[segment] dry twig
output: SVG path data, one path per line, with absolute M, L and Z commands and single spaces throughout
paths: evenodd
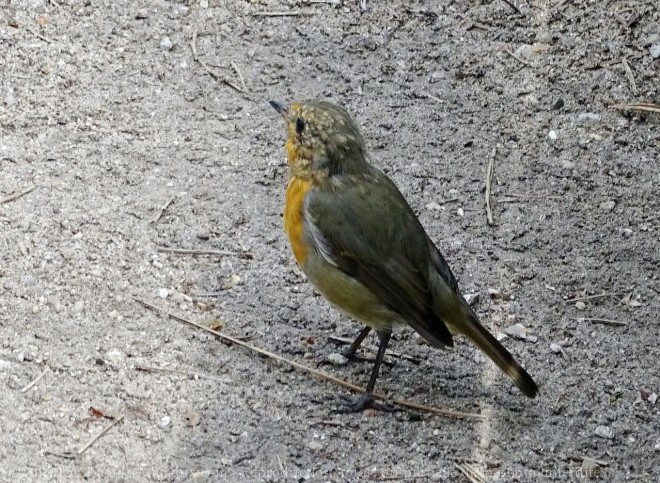
M 26 386 L 22 388 L 20 392 L 24 393 L 35 386 L 50 370 L 49 366 L 46 366 L 42 373 L 38 376 Z
M 637 96 L 638 92 L 638 91 L 634 77 L 634 76 L 627 60 L 624 56 L 621 60 L 621 62 L 623 66 L 630 84 L 632 93 Z
M 494 225 L 494 223 L 491 206 L 491 189 L 492 179 L 494 168 L 494 163 L 496 152 L 496 148 L 493 148 L 488 164 L 486 174 L 485 185 L 485 199 L 486 205 L 487 221 L 490 226 Z
M 236 73 L 241 83 L 243 90 L 243 91 L 247 91 L 247 87 L 243 76 L 237 64 L 233 61 L 231 61 L 230 64 Z
M 593 295 L 580 297 L 576 297 L 571 299 L 568 299 L 564 302 L 569 303 L 574 303 L 580 301 L 590 300 L 594 299 L 612 297 L 616 297 L 621 296 L 626 294 L 626 292 L 610 293 L 603 292 L 602 294 Z
M 647 112 L 660 113 L 660 105 L 645 103 L 637 103 L 633 104 L 614 104 L 607 106 L 612 109 L 623 110 L 629 110 L 641 112 Z
M 196 29 L 192 34 L 191 47 L 192 54 L 194 60 L 198 62 L 211 76 L 228 86 L 239 92 L 244 92 L 241 88 L 232 83 L 232 82 L 213 71 L 199 56 L 197 52 L 196 43 L 198 33 Z
M 348 382 L 265 350 L 251 345 L 236 338 L 221 333 L 197 323 L 171 313 L 154 305 L 133 296 L 132 299 L 139 303 L 148 309 L 177 321 L 190 325 L 210 333 L 224 340 L 245 348 L 251 351 L 311 374 L 323 380 L 329 381 L 355 392 L 363 393 L 364 389 Z M 483 415 L 427 406 L 410 401 L 397 399 L 390 399 L 379 393 L 374 393 L 373 398 L 381 400 L 388 401 L 401 406 L 427 412 L 438 415 L 462 418 L 485 419 Z
M 158 372 L 172 374 L 183 375 L 193 379 L 196 378 L 205 379 L 224 384 L 229 384 L 232 382 L 230 380 L 219 378 L 212 375 L 196 372 L 191 372 L 173 369 L 164 368 L 148 366 L 136 365 L 135 368 L 136 370 L 144 372 Z
M 473 483 L 486 483 L 487 481 L 486 477 L 482 474 L 478 467 L 472 464 L 468 463 L 460 463 L 462 464 L 455 463 L 456 468 Z
M 253 16 L 272 17 L 296 16 L 302 15 L 302 12 L 297 10 L 293 10 L 291 11 L 282 11 L 260 12 L 253 12 L 252 14 Z
M 238 252 L 219 250 L 203 250 L 181 249 L 177 248 L 157 247 L 157 252 L 178 254 L 187 255 L 198 255 L 221 256 L 234 256 L 251 259 L 252 258 L 252 254 L 248 252 Z
M 23 190 L 15 192 L 2 198 L 0 198 L 0 204 L 6 203 L 17 199 L 29 193 L 35 189 L 37 185 L 33 185 Z
M 519 14 L 522 14 L 521 10 L 512 2 L 509 0 L 501 0 L 505 3 L 515 11 Z
M 600 318 L 579 317 L 572 319 L 581 322 L 585 321 L 587 322 L 598 323 L 606 325 L 623 326 L 629 325 L 628 323 L 623 321 L 617 321 L 608 319 Z
M 78 455 L 82 454 L 88 449 L 99 439 L 111 429 L 124 419 L 126 413 L 123 413 L 118 417 L 98 434 L 89 441 L 83 447 L 78 450 Z
M 170 199 L 148 219 L 147 223 L 150 224 L 156 223 L 162 216 L 165 211 L 176 198 L 176 196 L 174 196 Z

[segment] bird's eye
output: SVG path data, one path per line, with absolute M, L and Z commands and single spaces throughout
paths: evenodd
M 299 117 L 296 121 L 296 132 L 300 135 L 303 131 L 305 127 L 305 121 L 300 118 Z

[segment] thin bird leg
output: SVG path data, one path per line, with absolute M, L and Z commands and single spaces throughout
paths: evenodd
M 369 326 L 365 326 L 365 327 L 351 344 L 347 350 L 342 353 L 347 359 L 352 360 L 357 360 L 360 359 L 356 357 L 356 353 L 358 349 L 364 340 L 370 332 L 372 328 Z
M 391 337 L 391 331 L 378 333 L 380 343 L 376 359 L 369 382 L 363 395 L 353 398 L 348 398 L 348 404 L 337 411 L 343 413 L 359 412 L 367 408 L 372 408 L 387 411 L 394 410 L 388 406 L 377 403 L 373 398 L 373 393 L 381 364 L 382 364 L 389 341 Z

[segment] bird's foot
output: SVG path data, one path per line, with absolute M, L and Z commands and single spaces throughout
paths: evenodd
M 339 397 L 347 403 L 340 407 L 335 412 L 344 414 L 360 412 L 366 409 L 373 409 L 386 412 L 395 412 L 400 410 L 390 405 L 389 405 L 376 402 L 371 394 L 367 393 L 359 396 L 350 396 L 342 395 Z
M 355 351 L 351 351 L 349 348 L 348 350 L 346 350 L 341 353 L 348 361 L 366 363 L 364 362 L 374 363 L 376 359 L 372 358 L 368 358 L 361 356 L 357 355 Z

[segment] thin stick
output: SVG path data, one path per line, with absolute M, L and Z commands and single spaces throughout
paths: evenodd
M 109 425 L 98 434 L 94 437 L 79 450 L 78 451 L 78 455 L 82 454 L 88 449 L 99 439 L 111 429 L 124 419 L 126 413 L 123 413 Z
M 564 5 L 570 1 L 571 0 L 561 0 L 551 9 L 555 9 L 555 10 L 560 8 Z
M 33 185 L 21 191 L 18 191 L 2 198 L 0 198 L 0 204 L 1 204 L 15 200 L 29 193 L 35 189 L 37 185 Z
M 177 248 L 157 247 L 157 252 L 178 254 L 187 255 L 199 255 L 222 256 L 231 256 L 246 257 L 250 258 L 251 254 L 248 252 L 238 252 L 219 250 L 201 250 L 183 249 Z
M 615 104 L 607 106 L 612 109 L 623 110 L 629 110 L 643 112 L 647 112 L 660 113 L 660 107 L 659 105 L 644 103 L 639 103 L 635 104 Z
M 47 43 L 52 43 L 52 41 L 46 37 L 42 35 L 30 28 L 26 29 L 36 37 L 42 40 Z
M 483 474 L 482 474 L 478 468 L 473 465 L 468 463 L 464 463 L 460 464 L 455 463 L 456 468 L 473 483 L 486 483 L 487 481 Z
M 26 392 L 35 386 L 50 370 L 49 366 L 46 366 L 42 373 L 26 386 L 22 388 L 20 392 L 25 393 Z
M 521 57 L 507 49 L 504 49 L 505 54 L 506 53 L 523 64 L 527 66 L 531 66 L 531 64 L 527 61 L 521 58 Z
M 574 303 L 578 301 L 582 301 L 610 297 L 616 297 L 621 296 L 626 294 L 626 292 L 612 293 L 608 293 L 604 292 L 601 294 L 594 295 L 572 298 L 565 301 L 567 303 Z
M 277 17 L 294 16 L 298 16 L 302 14 L 299 10 L 293 10 L 291 11 L 282 11 L 260 12 L 253 12 L 252 14 L 253 16 L 270 17 Z
M 239 78 L 240 81 L 243 89 L 243 91 L 247 91 L 247 87 L 243 76 L 237 64 L 233 61 L 231 61 L 230 64 L 236 73 Z
M 558 200 L 563 199 L 563 198 L 559 196 L 547 195 L 541 196 L 543 195 L 527 195 L 511 194 L 507 194 L 504 196 L 523 199 L 554 199 Z M 505 202 L 508 200 L 500 200 Z
M 598 318 L 579 317 L 577 318 L 572 318 L 572 320 L 576 320 L 581 322 L 583 321 L 602 324 L 606 325 L 623 326 L 627 326 L 629 323 L 622 321 L 617 321 L 608 319 Z
M 203 379 L 207 379 L 216 382 L 227 384 L 231 383 L 231 380 L 223 379 L 207 374 L 195 372 L 190 372 L 179 370 L 164 368 L 154 367 L 148 366 L 136 365 L 135 368 L 136 370 L 146 372 L 159 372 L 173 374 L 184 375 L 193 378 L 197 377 Z
M 172 198 L 168 200 L 165 204 L 150 217 L 146 223 L 151 224 L 155 223 L 161 218 L 165 211 L 176 198 L 176 196 L 173 196 Z
M 236 338 L 221 333 L 197 323 L 171 313 L 136 297 L 132 296 L 133 300 L 139 303 L 148 309 L 177 321 L 193 326 L 212 334 L 221 339 L 225 340 L 272 359 L 303 371 L 307 372 L 324 380 L 329 381 L 355 392 L 363 393 L 364 389 L 348 382 L 278 355 L 260 348 L 251 345 Z M 440 415 L 461 418 L 486 419 L 484 415 L 464 412 L 448 409 L 431 407 L 405 400 L 395 399 L 390 401 L 401 406 L 428 412 Z M 387 401 L 389 399 L 379 393 L 373 393 L 374 398 Z
M 626 58 L 624 56 L 621 60 L 621 62 L 623 66 L 629 81 L 633 94 L 636 95 L 638 94 L 638 90 L 636 84 L 632 71 Z
M 487 216 L 487 220 L 488 224 L 492 226 L 494 223 L 491 206 L 491 187 L 492 179 L 494 168 L 494 163 L 496 152 L 496 148 L 493 148 L 491 156 L 490 156 L 487 168 L 485 184 L 486 184 L 485 193 L 486 210 Z
M 199 56 L 197 52 L 196 43 L 198 33 L 196 29 L 192 34 L 191 47 L 193 58 L 196 61 L 213 77 L 228 86 L 239 92 L 243 92 L 243 90 L 225 78 L 221 76 L 212 70 Z
M 519 14 L 522 14 L 521 10 L 513 3 L 509 0 L 501 0 L 505 3 L 515 11 Z

